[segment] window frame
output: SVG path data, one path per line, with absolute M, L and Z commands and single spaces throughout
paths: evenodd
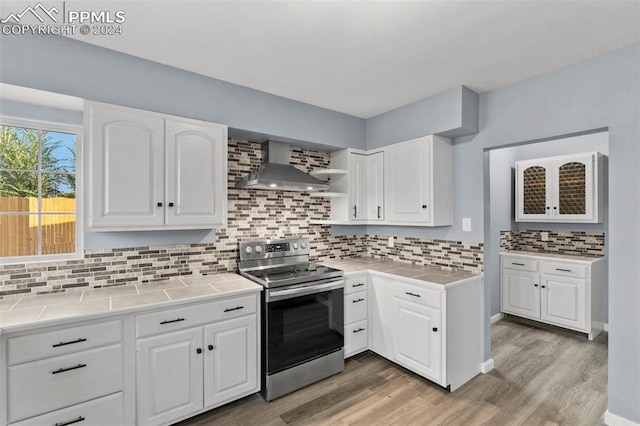
M 0 116 L 0 125 L 14 127 L 34 129 L 41 131 L 47 131 L 71 134 L 75 135 L 76 141 L 75 188 L 76 202 L 75 253 L 53 254 L 45 254 L 22 256 L 0 256 L 0 265 L 5 264 L 15 264 L 84 259 L 83 210 L 83 191 L 84 187 L 83 182 L 83 127 L 74 125 L 35 120 L 23 119 L 18 119 L 4 116 Z M 42 217 L 42 212 L 38 211 L 38 216 Z M 42 227 L 41 221 L 39 221 L 39 227 Z M 43 173 L 39 169 L 37 173 Z

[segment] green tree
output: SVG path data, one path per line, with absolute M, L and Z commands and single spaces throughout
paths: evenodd
M 63 194 L 59 189 L 61 185 L 66 183 L 75 193 L 75 176 L 56 173 L 64 170 L 60 160 L 54 155 L 54 151 L 61 146 L 61 141 L 53 141 L 48 132 L 34 129 L 19 128 L 8 126 L 0 126 L 0 197 L 38 197 L 38 155 L 40 147 L 42 147 L 41 162 L 41 168 L 52 173 L 42 173 L 42 197 L 72 196 L 76 194 Z M 75 159 L 75 151 L 72 155 Z

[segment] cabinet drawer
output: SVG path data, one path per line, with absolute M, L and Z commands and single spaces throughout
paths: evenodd
M 122 344 L 110 346 L 19 365 L 8 368 L 8 393 L 10 422 L 17 421 L 48 412 L 121 391 L 123 387 L 123 349 Z
M 206 303 L 163 310 L 138 316 L 136 322 L 137 337 L 143 337 L 156 334 L 180 330 L 212 322 L 251 314 L 257 312 L 257 299 L 256 295 L 245 296 L 218 300 Z
M 541 262 L 541 267 L 542 273 L 571 277 L 586 278 L 589 266 L 584 265 L 580 265 L 571 263 L 557 262 L 548 262 L 544 261 L 546 262 Z
M 368 274 L 363 274 L 361 275 L 345 277 L 345 281 L 344 294 L 350 294 L 356 292 L 366 291 L 368 287 Z
M 92 426 L 115 425 L 124 424 L 123 413 L 123 396 L 122 391 L 118 393 L 76 405 L 22 421 L 17 423 L 12 423 L 12 426 L 71 425 L 76 423 L 80 426 Z
M 367 349 L 368 345 L 368 321 L 365 320 L 345 326 L 345 355 L 349 356 L 357 352 Z
M 441 310 L 442 304 L 442 292 L 419 286 L 395 282 L 394 296 L 399 298 Z
M 350 323 L 367 319 L 368 301 L 367 292 L 359 292 L 350 294 L 344 296 L 345 307 L 344 318 L 345 325 Z
M 534 272 L 538 272 L 538 260 L 519 257 L 511 257 L 503 256 L 502 261 L 502 266 L 505 268 Z
M 67 328 L 58 330 L 18 337 L 8 339 L 8 364 L 13 365 L 81 351 L 111 344 L 122 342 L 122 320 L 106 322 Z

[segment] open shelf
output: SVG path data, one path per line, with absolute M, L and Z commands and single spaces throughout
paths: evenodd
M 348 173 L 347 170 L 343 169 L 318 169 L 320 170 L 315 170 L 308 173 L 312 176 L 323 176 L 340 175 L 344 175 Z
M 346 193 L 332 192 L 311 192 L 309 196 L 313 197 L 336 198 L 345 197 L 348 195 Z
M 312 219 L 308 222 L 311 224 L 328 225 L 348 225 L 349 223 L 345 221 L 331 220 L 325 220 L 315 219 L 317 220 Z

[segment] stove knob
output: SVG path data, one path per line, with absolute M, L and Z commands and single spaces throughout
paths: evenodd
M 261 253 L 262 251 L 262 247 L 260 246 L 256 246 L 255 248 L 255 252 L 257 253 Z
M 296 243 L 294 243 L 293 246 L 294 249 L 298 249 L 298 244 Z
M 306 248 L 306 242 L 301 242 L 301 248 L 304 249 Z
M 247 246 L 245 249 L 246 254 L 251 254 L 253 250 L 252 249 L 250 246 Z

